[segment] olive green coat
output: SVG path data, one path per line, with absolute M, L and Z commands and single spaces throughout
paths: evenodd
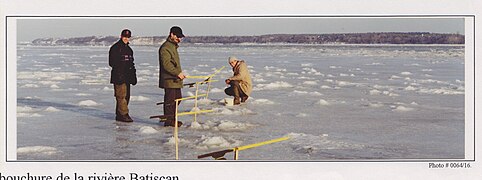
M 179 47 L 177 43 L 173 42 L 168 38 L 161 46 L 159 49 L 159 66 L 160 64 L 159 73 L 159 88 L 183 88 L 183 81 L 177 76 L 182 72 L 180 60 L 179 55 L 177 49 Z
M 245 61 L 238 61 L 236 65 L 233 68 L 233 76 L 228 79 L 231 80 L 236 80 L 240 81 L 240 86 L 242 90 L 246 95 L 250 96 L 250 95 L 252 91 L 252 84 L 251 77 L 246 64 Z

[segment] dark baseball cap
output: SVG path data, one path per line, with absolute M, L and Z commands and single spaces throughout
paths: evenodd
M 173 26 L 172 28 L 171 26 L 170 33 L 172 33 L 178 37 L 178 38 L 182 38 L 186 36 L 184 35 L 181 28 L 177 26 Z
M 124 29 L 121 33 L 121 37 L 126 37 L 130 38 L 131 36 L 131 31 L 127 29 Z

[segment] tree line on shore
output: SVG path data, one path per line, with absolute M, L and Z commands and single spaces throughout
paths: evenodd
M 327 34 L 274 34 L 254 36 L 189 36 L 183 39 L 183 43 L 191 43 L 195 44 L 200 43 L 227 44 L 254 43 L 267 44 L 271 43 L 306 44 L 465 44 L 465 36 L 460 34 L 429 33 L 427 32 L 386 32 L 384 33 L 349 33 Z M 101 45 L 108 46 L 119 40 L 117 36 L 88 36 L 86 37 L 62 38 L 41 38 L 33 40 L 30 44 L 37 45 Z M 134 37 L 130 38 L 133 45 L 159 45 L 165 40 L 165 36 Z

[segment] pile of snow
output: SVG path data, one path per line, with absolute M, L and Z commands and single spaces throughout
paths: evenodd
M 399 106 L 398 106 L 391 111 L 398 112 L 405 112 L 415 110 L 413 108 L 407 107 L 401 105 Z
M 105 87 L 101 90 L 106 91 L 113 91 L 113 88 Z
M 144 126 L 139 129 L 139 133 L 144 134 L 153 134 L 158 133 L 158 130 L 157 130 L 152 127 L 148 126 Z
M 101 85 L 109 83 L 106 81 L 108 80 L 98 79 L 83 79 L 85 80 L 81 80 L 80 84 L 91 85 Z
M 238 132 L 247 130 L 248 129 L 255 126 L 255 125 L 248 123 L 235 122 L 224 120 L 217 122 L 209 121 L 209 120 L 205 122 L 192 122 L 189 127 L 190 128 L 196 130 L 207 130 L 218 131 L 231 132 L 238 131 Z
M 42 117 L 43 115 L 36 113 L 39 112 L 40 110 L 32 108 L 33 107 L 23 106 L 17 106 L 17 117 Z
M 316 69 L 312 68 L 304 68 L 302 69 L 308 73 L 314 73 L 318 72 Z
M 255 88 L 253 89 L 258 90 L 275 90 L 283 88 L 290 88 L 294 87 L 290 84 L 286 82 L 282 81 L 278 81 L 267 84 L 257 84 Z
M 216 88 L 212 88 L 211 90 L 210 88 L 210 93 L 215 93 L 224 92 L 224 90 L 222 89 Z
M 254 126 L 254 125 L 247 123 L 238 123 L 230 121 L 227 121 L 223 120 L 216 126 L 219 131 L 225 131 L 229 132 L 236 131 L 243 131 L 249 128 Z
M 308 117 L 308 114 L 304 113 L 300 113 L 296 115 L 294 116 L 296 117 Z
M 200 124 L 200 123 L 196 121 L 197 122 L 192 122 L 189 127 L 192 129 L 201 130 L 209 130 L 210 128 L 209 123 Z M 209 120 L 208 122 L 210 122 Z
M 215 114 L 230 115 L 243 115 L 254 114 L 251 110 L 244 108 L 235 109 L 231 109 L 224 107 L 220 108 L 213 108 Z
M 214 101 L 210 99 L 206 98 L 200 98 L 202 99 L 198 99 L 198 104 L 205 104 L 203 105 L 207 104 L 211 104 L 215 102 Z
M 372 66 L 376 66 L 385 65 L 383 63 L 379 63 L 375 62 L 370 64 L 366 64 L 364 65 Z
M 322 94 L 316 91 L 311 92 L 305 91 L 294 90 L 292 93 L 293 94 L 307 95 L 316 96 L 322 96 Z
M 369 91 L 369 94 L 372 95 L 380 95 L 382 92 L 376 89 L 373 89 Z
M 412 86 L 408 86 L 403 89 L 409 91 L 414 91 L 418 89 Z
M 47 112 L 56 112 L 60 111 L 60 110 L 54 107 L 50 106 L 44 110 Z
M 326 85 L 322 85 L 321 88 L 322 89 L 331 89 L 331 87 Z
M 206 150 L 211 149 L 221 149 L 235 147 L 240 145 L 241 143 L 242 142 L 237 140 L 226 138 L 219 136 L 210 137 L 203 135 L 197 143 L 197 148 L 200 149 Z
M 310 92 L 304 91 L 295 90 L 291 93 L 296 94 L 307 94 Z
M 22 88 L 38 88 L 39 86 L 35 84 L 26 84 L 22 86 L 20 87 Z
M 251 102 L 251 104 L 266 105 L 270 105 L 275 104 L 274 102 L 267 99 L 255 99 L 255 100 Z
M 465 94 L 465 91 L 462 89 L 452 89 L 444 87 L 443 87 L 439 89 L 431 89 L 423 88 L 419 90 L 419 92 L 429 94 L 449 95 L 460 95 Z
M 367 105 L 370 107 L 377 108 L 383 107 L 383 104 L 379 102 L 371 102 Z
M 340 141 L 330 140 L 328 134 L 313 135 L 309 134 L 299 133 L 289 133 L 288 136 L 291 137 L 287 142 L 295 152 L 306 154 L 313 154 L 323 150 L 342 149 L 360 149 L 364 148 L 364 145 L 359 145 Z
M 337 79 L 336 84 L 339 86 L 345 87 L 348 86 L 358 86 L 359 84 L 358 83 L 354 83 L 346 81 L 338 81 Z
M 151 100 L 149 98 L 142 96 L 131 96 L 130 99 L 132 101 L 146 101 Z
M 90 96 L 93 94 L 83 93 L 78 93 L 74 95 L 78 96 Z
M 26 147 L 23 147 L 17 148 L 17 154 L 35 154 L 50 155 L 55 154 L 59 152 L 56 148 L 47 146 L 30 146 Z
M 268 71 L 276 68 L 277 67 L 271 66 L 265 66 L 264 69 Z
M 330 103 L 323 99 L 321 99 L 315 104 L 319 105 L 324 106 L 330 105 Z
M 256 78 L 252 81 L 257 82 L 266 82 L 266 80 L 262 78 Z
M 92 100 L 83 100 L 85 101 L 81 101 L 76 105 L 81 106 L 87 106 L 85 107 L 98 106 L 102 104 L 96 102 Z
M 56 89 L 60 88 L 58 85 L 54 84 L 53 84 L 49 87 L 52 89 Z
M 314 81 L 305 81 L 304 80 L 303 85 L 318 85 L 318 82 Z
M 194 107 L 189 111 L 192 112 L 198 112 L 202 110 L 198 107 Z
M 178 137 L 178 140 L 179 144 L 190 144 L 192 143 L 188 140 L 183 138 Z M 174 136 L 171 136 L 165 144 L 168 145 L 175 145 L 175 140 Z

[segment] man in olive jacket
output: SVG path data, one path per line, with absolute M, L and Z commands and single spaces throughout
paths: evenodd
M 159 62 L 160 66 L 159 73 L 159 87 L 164 89 L 164 103 L 163 108 L 164 114 L 167 118 L 163 126 L 175 126 L 175 99 L 182 98 L 181 89 L 183 86 L 183 80 L 186 76 L 183 74 L 180 61 L 179 55 L 177 49 L 181 40 L 184 36 L 180 27 L 175 26 L 170 29 L 169 36 L 165 42 L 161 46 L 159 50 Z M 178 126 L 182 126 L 182 122 L 178 122 Z
M 130 96 L 130 84 L 135 85 L 137 84 L 136 70 L 134 64 L 133 52 L 129 45 L 129 39 L 131 36 L 131 30 L 125 29 L 121 32 L 121 36 L 120 40 L 111 46 L 109 52 L 109 64 L 112 68 L 111 74 L 110 83 L 114 84 L 114 95 L 116 99 L 116 121 L 129 122 L 133 121 L 129 115 L 129 111 L 128 107 Z
M 251 77 L 246 64 L 245 61 L 239 60 L 236 57 L 232 56 L 228 58 L 228 62 L 231 66 L 233 69 L 233 76 L 225 80 L 226 84 L 230 84 L 230 87 L 225 89 L 225 92 L 227 95 L 234 96 L 234 105 L 236 105 L 240 104 L 240 101 L 245 102 L 251 94 L 252 90 L 252 84 Z

